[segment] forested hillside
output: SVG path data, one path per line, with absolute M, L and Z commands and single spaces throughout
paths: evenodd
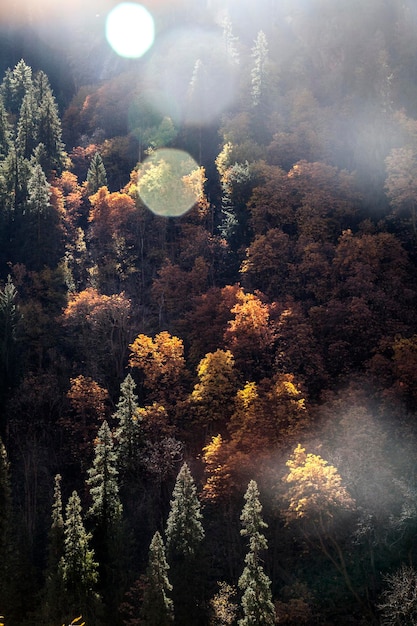
M 35 11 L 20 28 L 16 44 L 11 30 L 1 43 L 3 73 L 0 86 L 0 610 L 5 626 L 81 624 L 88 626 L 167 626 L 402 624 L 417 623 L 417 314 L 417 11 L 412 0 L 308 0 L 245 2 L 155 2 L 155 45 L 140 59 L 120 59 L 106 45 L 102 31 L 103 15 L 92 9 L 72 32 L 39 30 Z

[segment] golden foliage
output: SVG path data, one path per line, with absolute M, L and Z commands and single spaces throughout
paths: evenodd
M 336 509 L 353 509 L 354 501 L 342 484 L 342 479 L 337 469 L 318 455 L 307 453 L 299 443 L 292 456 L 286 464 L 290 472 L 282 479 L 290 485 L 286 494 L 288 506 L 283 512 L 287 522 L 297 518 L 308 518 L 314 520 L 318 518 L 332 518 Z

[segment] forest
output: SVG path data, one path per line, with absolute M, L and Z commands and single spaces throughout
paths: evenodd
M 84 10 L 75 0 L 59 10 L 50 3 L 51 23 L 43 23 L 40 3 L 7 19 L 0 8 L 0 589 L 0 622 L 6 626 L 128 626 L 409 625 L 417 622 L 417 8 L 413 0 L 211 0 L 144 3 L 155 16 L 155 44 L 141 58 L 123 58 L 110 48 L 104 37 L 105 8 L 117 2 L 93 2 Z

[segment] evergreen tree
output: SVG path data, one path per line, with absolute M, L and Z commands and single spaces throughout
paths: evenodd
M 98 191 L 102 186 L 107 186 L 107 177 L 105 167 L 101 156 L 97 151 L 91 160 L 89 168 L 87 174 L 87 189 L 88 195 L 92 195 Z
M 113 418 L 119 421 L 119 425 L 116 430 L 115 437 L 118 443 L 117 450 L 118 466 L 123 475 L 135 470 L 135 460 L 138 450 L 140 439 L 139 418 L 139 407 L 137 403 L 138 397 L 135 393 L 136 385 L 131 375 L 128 373 L 120 387 L 120 397 Z
M 61 560 L 64 553 L 64 527 L 63 508 L 61 492 L 61 475 L 56 474 L 54 484 L 54 493 L 51 517 L 51 525 L 49 533 L 48 562 L 46 574 L 45 603 L 43 609 L 43 616 L 45 620 L 56 620 L 64 616 L 60 614 L 60 599 L 64 591 L 62 572 L 60 565 Z
M 9 274 L 6 284 L 0 292 L 0 370 L 1 374 L 0 381 L 0 391 L 5 392 L 14 383 L 14 361 L 16 345 L 16 329 L 18 318 L 16 303 L 17 292 Z
M 101 424 L 95 444 L 95 455 L 93 463 L 93 467 L 88 470 L 89 477 L 86 482 L 89 486 L 90 494 L 92 498 L 92 504 L 88 511 L 88 515 L 94 519 L 97 527 L 101 527 L 107 533 L 119 523 L 122 511 L 122 507 L 119 499 L 117 478 L 118 472 L 116 468 L 116 455 L 113 449 L 113 441 L 112 434 L 106 420 Z
M 173 497 L 171 501 L 171 507 L 166 526 L 167 547 L 170 555 L 186 559 L 195 555 L 204 537 L 204 530 L 201 522 L 202 518 L 200 503 L 197 496 L 197 492 L 195 484 L 187 463 L 184 463 L 177 477 L 173 492 Z
M 201 621 L 201 611 L 203 587 L 201 576 L 201 543 L 205 535 L 202 523 L 202 516 L 195 484 L 188 465 L 184 463 L 177 477 L 171 502 L 171 507 L 166 526 L 166 531 L 168 558 L 172 573 L 173 595 L 175 610 L 175 623 L 181 626 L 193 626 Z
M 228 62 L 238 66 L 240 62 L 238 49 L 239 39 L 233 33 L 232 23 L 230 19 L 229 15 L 226 15 L 222 22 L 223 34 L 223 38 L 225 45 L 226 51 Z
M 253 66 L 251 73 L 252 89 L 252 102 L 254 107 L 259 106 L 265 96 L 267 90 L 268 60 L 268 44 L 266 36 L 263 31 L 259 31 L 252 50 Z
M 239 626 L 266 626 L 275 624 L 275 612 L 270 589 L 271 582 L 262 567 L 259 553 L 267 548 L 267 540 L 261 531 L 268 526 L 262 519 L 262 506 L 259 500 L 259 492 L 255 480 L 250 480 L 245 496 L 246 501 L 241 516 L 242 527 L 241 534 L 249 538 L 249 550 L 245 558 L 246 565 L 238 583 L 243 593 L 241 603 L 244 617 L 239 620 Z
M 86 482 L 89 487 L 92 503 L 87 514 L 93 523 L 93 545 L 99 564 L 101 586 L 108 610 L 113 611 L 117 604 L 117 591 L 118 567 L 120 563 L 120 529 L 122 506 L 119 497 L 119 491 L 117 479 L 118 473 L 116 466 L 116 456 L 113 446 L 113 436 L 105 419 L 99 429 L 95 444 L 95 454 L 92 467 L 88 471 L 89 476 Z
M 16 116 L 19 112 L 25 95 L 33 88 L 32 69 L 22 58 L 16 65 L 13 70 L 7 69 L 1 87 L 1 93 L 4 99 L 6 110 Z
M 37 104 L 37 118 L 36 141 L 44 145 L 45 150 L 41 164 L 48 177 L 54 169 L 59 175 L 65 166 L 67 156 L 64 149 L 64 145 L 62 141 L 62 128 L 57 105 L 47 77 L 45 73 L 41 71 L 36 75 L 34 85 L 34 91 Z
M 11 147 L 11 134 L 12 130 L 9 122 L 3 100 L 0 95 L 0 162 L 4 160 L 8 153 Z
M 150 545 L 148 566 L 146 574 L 147 582 L 147 586 L 144 593 L 142 609 L 142 619 L 147 626 L 166 626 L 173 623 L 173 602 L 167 595 L 173 590 L 168 578 L 168 573 L 169 567 L 166 560 L 164 544 L 160 533 L 157 531 L 154 535 Z
M 65 590 L 65 612 L 69 619 L 80 613 L 86 618 L 91 617 L 92 620 L 98 603 L 98 597 L 93 590 L 98 580 L 98 565 L 94 559 L 94 552 L 90 547 L 91 535 L 86 533 L 81 514 L 81 503 L 78 493 L 74 490 L 67 503 L 64 527 L 64 555 L 61 559 L 60 564 Z
M 37 117 L 37 112 L 38 114 L 33 88 L 26 92 L 23 98 L 22 104 L 20 108 L 19 117 L 17 124 L 16 145 L 17 152 L 20 157 L 28 159 L 31 157 L 32 153 L 38 142 L 37 139 L 37 126 L 38 122 Z

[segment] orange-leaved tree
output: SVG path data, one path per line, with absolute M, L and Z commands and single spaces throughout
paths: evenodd
M 181 395 L 185 370 L 184 346 L 182 340 L 166 331 L 162 331 L 153 338 L 143 334 L 139 334 L 130 346 L 130 354 L 129 365 L 142 371 L 144 378 L 144 383 L 150 394 L 150 398 L 170 404 Z

